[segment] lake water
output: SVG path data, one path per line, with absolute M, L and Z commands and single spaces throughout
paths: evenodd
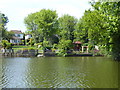
M 32 58 L 16 57 L 14 58 L 3 58 L 1 63 L 0 64 L 2 66 L 2 70 L 1 74 L 2 78 L 0 81 L 0 86 L 4 88 L 118 88 L 118 63 L 117 61 L 113 61 L 111 58 L 101 57 L 48 57 Z

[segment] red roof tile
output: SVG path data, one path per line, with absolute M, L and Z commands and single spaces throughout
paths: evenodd
M 81 44 L 83 43 L 79 41 L 75 41 L 74 44 Z

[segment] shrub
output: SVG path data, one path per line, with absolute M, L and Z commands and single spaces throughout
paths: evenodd
M 66 52 L 73 47 L 72 41 L 70 40 L 64 40 L 64 39 L 60 41 L 58 45 L 58 49 L 59 49 L 58 55 L 60 55 L 64 56 L 68 53 Z
M 7 44 L 6 48 L 8 49 L 12 48 L 12 43 L 5 43 Z
M 57 44 L 53 44 L 53 49 L 57 49 L 58 44 L 57 46 Z
M 26 43 L 27 47 L 29 44 L 30 43 Z
M 34 42 L 32 38 L 31 38 L 29 42 L 29 45 L 33 46 L 35 42 Z
M 88 46 L 88 43 L 84 43 L 83 46 Z
M 43 42 L 43 46 L 44 48 L 49 47 L 49 42 L 45 40 Z
M 22 40 L 22 44 L 25 44 L 25 40 Z
M 12 43 L 10 43 L 6 40 L 2 40 L 2 47 L 3 47 L 7 49 L 13 48 L 11 47 L 13 46 Z

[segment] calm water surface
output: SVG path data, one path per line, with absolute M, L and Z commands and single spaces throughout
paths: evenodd
M 2 78 L 0 82 L 0 86 L 4 87 L 5 88 L 118 88 L 118 62 L 111 60 L 111 58 L 99 57 L 48 57 L 34 58 L 30 58 L 17 57 L 13 58 L 3 58 L 2 61 L 1 66 L 2 64 L 2 75 L 1 73 Z

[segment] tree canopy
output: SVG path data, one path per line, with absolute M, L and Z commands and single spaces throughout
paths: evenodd
M 66 46 L 68 43 L 66 44 L 67 41 L 71 43 L 71 42 L 76 41 L 81 41 L 84 43 L 93 43 L 94 45 L 98 45 L 103 52 L 105 52 L 102 54 L 110 55 L 114 55 L 112 56 L 116 59 L 120 59 L 120 49 L 119 51 L 120 45 L 120 40 L 119 42 L 120 36 L 120 1 L 116 2 L 91 2 L 92 9 L 87 10 L 85 11 L 83 16 L 78 20 L 73 16 L 66 14 L 58 18 L 57 12 L 49 9 L 42 9 L 41 11 L 34 13 L 28 15 L 25 19 L 25 23 L 29 31 L 30 30 L 34 36 L 34 39 L 38 40 L 38 42 L 45 40 L 46 41 L 53 42 L 55 37 L 59 45 L 59 48 L 61 45 L 63 50 L 64 50 Z M 106 52 L 108 53 L 105 53 Z
M 49 9 L 45 10 L 47 9 L 42 9 L 41 11 L 34 13 L 28 15 L 24 20 L 25 23 L 28 29 L 28 30 L 32 31 L 33 35 L 38 41 L 38 42 L 44 39 L 49 40 L 50 40 L 52 36 L 56 33 L 57 27 L 57 16 L 58 18 L 56 11 L 54 11 Z
M 6 29 L 6 24 L 8 23 L 8 19 L 7 16 L 4 15 L 6 14 L 0 13 L 0 39 L 2 40 L 3 39 L 7 39 L 8 37 L 7 38 L 7 33 L 8 33 Z
M 119 42 L 120 34 L 120 10 L 119 5 L 120 7 L 120 2 L 94 2 L 91 4 L 93 8 L 92 10 L 88 10 L 85 12 L 83 17 L 82 18 L 82 22 L 86 27 L 87 25 L 88 31 L 88 38 L 96 44 L 101 46 L 105 47 L 108 52 L 108 53 L 112 53 L 112 54 L 116 59 L 120 59 L 120 49 L 119 51 L 120 45 L 120 40 Z
M 72 40 L 73 42 L 74 38 L 74 33 L 73 33 L 75 29 L 75 26 L 77 22 L 77 19 L 73 16 L 71 16 L 67 14 L 64 15 L 58 19 L 59 25 L 59 36 L 63 39 Z

